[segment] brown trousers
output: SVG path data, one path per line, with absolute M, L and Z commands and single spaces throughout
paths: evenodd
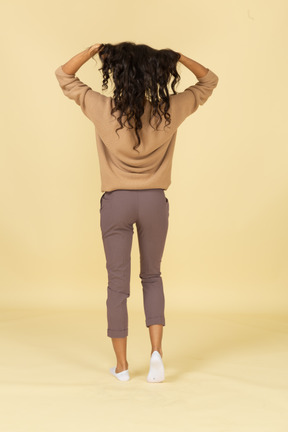
M 108 327 L 107 332 L 107 337 L 126 337 L 128 333 L 127 299 L 130 295 L 130 285 L 131 255 L 132 240 L 134 231 L 133 224 L 136 223 L 140 257 L 140 275 L 142 286 L 145 317 L 147 327 L 153 324 L 160 324 L 165 326 L 165 319 L 164 312 L 165 302 L 160 267 L 168 229 L 169 209 L 169 202 L 164 193 L 164 189 L 154 189 L 132 190 L 120 189 L 104 193 L 100 199 L 100 223 L 105 254 L 108 277 L 107 298 L 106 302 Z

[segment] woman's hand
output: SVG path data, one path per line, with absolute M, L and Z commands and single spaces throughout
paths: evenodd
M 89 51 L 90 57 L 91 57 L 98 53 L 98 52 L 100 48 L 103 44 L 98 44 L 100 43 L 96 44 L 95 44 L 90 47 L 89 48 L 88 53 Z

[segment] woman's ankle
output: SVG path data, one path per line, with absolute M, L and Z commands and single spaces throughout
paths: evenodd
M 151 356 L 154 351 L 158 351 L 162 358 L 163 356 L 162 348 L 152 347 L 151 352 Z
M 120 372 L 128 369 L 128 362 L 124 363 L 126 364 L 118 364 L 117 362 L 116 371 L 115 369 L 116 373 L 119 373 Z

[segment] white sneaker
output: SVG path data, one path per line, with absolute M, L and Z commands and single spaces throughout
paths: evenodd
M 153 352 L 150 359 L 150 369 L 147 378 L 147 382 L 153 383 L 164 381 L 165 377 L 164 369 L 164 365 L 160 353 L 157 351 L 153 351 Z
M 116 368 L 116 366 L 111 368 L 110 369 L 110 373 L 118 379 L 118 380 L 123 381 L 128 381 L 130 378 L 128 369 L 120 372 L 118 373 L 115 372 Z

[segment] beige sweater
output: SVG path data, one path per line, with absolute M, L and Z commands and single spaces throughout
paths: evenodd
M 59 66 L 54 73 L 65 96 L 75 101 L 81 108 L 83 113 L 94 123 L 101 179 L 101 191 L 106 192 L 118 189 L 152 189 L 156 188 L 167 189 L 171 183 L 171 177 L 172 161 L 176 138 L 177 129 L 186 118 L 197 110 L 198 106 L 204 104 L 212 93 L 218 82 L 218 77 L 210 69 L 204 77 L 198 79 L 197 83 L 188 87 L 182 92 L 170 95 L 170 105 L 169 112 L 171 116 L 171 124 L 164 129 L 165 121 L 164 116 L 157 132 L 149 124 L 151 105 L 146 99 L 144 113 L 141 119 L 143 127 L 138 132 L 141 139 L 141 143 L 136 152 L 133 147 L 137 142 L 135 131 L 126 127 L 118 130 L 116 135 L 115 129 L 120 126 L 116 119 L 110 114 L 111 108 L 115 106 L 112 98 L 93 90 L 79 79 L 75 74 L 68 74 L 63 71 L 62 66 Z M 158 119 L 152 117 L 151 122 L 155 129 Z M 117 118 L 121 112 L 117 111 L 113 114 Z M 121 122 L 125 121 L 124 115 Z

